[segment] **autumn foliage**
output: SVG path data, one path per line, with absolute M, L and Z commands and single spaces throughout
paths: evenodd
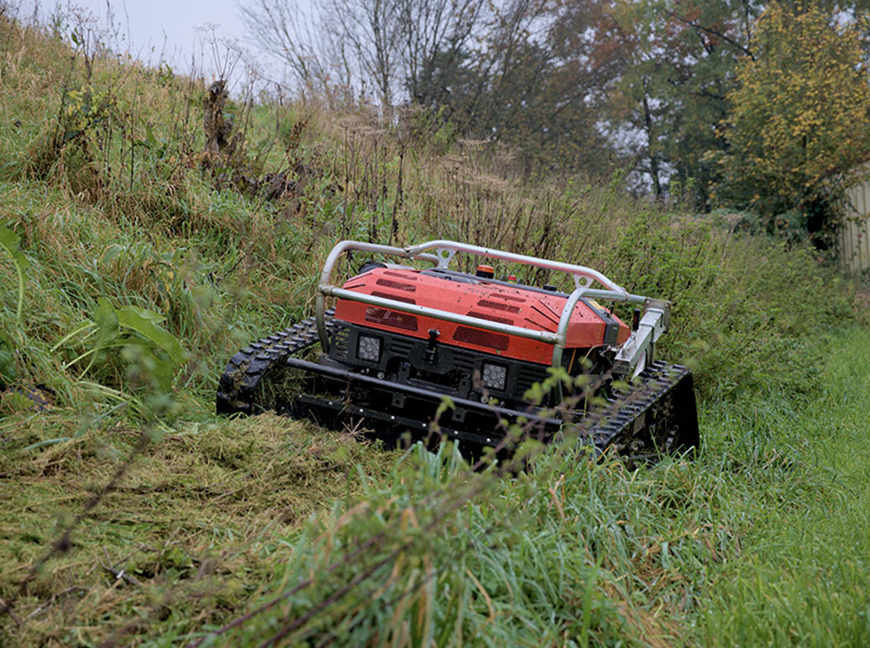
M 836 223 L 843 187 L 855 180 L 856 168 L 870 153 L 867 118 L 870 113 L 870 92 L 867 63 L 863 54 L 865 24 L 858 20 L 834 20 L 831 15 L 815 6 L 795 10 L 773 2 L 757 23 L 753 56 L 744 58 L 737 67 L 738 86 L 729 96 L 733 106 L 723 133 L 729 149 L 719 159 L 724 171 L 724 198 L 757 212 L 769 229 L 806 229 L 819 247 L 825 247 L 831 227 Z

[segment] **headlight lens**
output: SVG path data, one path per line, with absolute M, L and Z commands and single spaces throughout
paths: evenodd
M 375 363 L 379 362 L 381 353 L 381 339 L 373 336 L 363 335 L 359 335 L 358 342 L 357 354 L 360 359 Z
M 488 388 L 500 391 L 506 391 L 507 367 L 495 364 L 484 363 L 482 369 L 482 376 L 483 384 Z

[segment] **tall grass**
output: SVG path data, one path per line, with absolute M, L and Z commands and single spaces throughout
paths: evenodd
M 363 108 L 336 114 L 315 102 L 229 100 L 237 145 L 231 154 L 206 152 L 201 123 L 206 83 L 108 56 L 97 38 L 71 49 L 60 34 L 0 17 L 0 225 L 14 233 L 23 264 L 0 253 L 0 353 L 15 377 L 0 395 L 0 566 L 0 643 L 181 645 L 198 640 L 224 645 L 258 645 L 269 638 L 320 645 L 687 645 L 861 640 L 862 570 L 862 533 L 861 436 L 863 337 L 831 338 L 828 332 L 863 321 L 853 287 L 816 262 L 810 250 L 755 238 L 734 228 L 731 216 L 689 214 L 680 203 L 655 204 L 626 195 L 617 169 L 596 178 L 530 176 L 498 144 L 422 137 L 409 116 L 385 126 Z M 396 455 L 302 423 L 267 417 L 246 421 L 221 421 L 211 413 L 216 379 L 230 355 L 250 341 L 310 313 L 318 269 L 336 240 L 345 237 L 404 245 L 439 236 L 597 267 L 633 292 L 673 300 L 673 323 L 659 350 L 669 359 L 694 365 L 702 401 L 702 452 L 694 462 L 676 458 L 630 470 L 613 458 L 595 464 L 573 448 L 549 447 L 525 471 L 473 473 L 449 448 Z M 151 310 L 190 356 L 167 389 L 143 378 L 144 354 L 99 343 L 109 315 L 127 307 Z M 123 478 L 91 510 L 85 507 L 121 466 Z M 40 412 L 27 394 L 38 386 L 51 405 Z M 59 529 L 71 529 L 69 544 L 58 545 Z M 820 573 L 844 594 L 825 591 Z M 136 445 L 147 427 L 150 444 Z
M 361 504 L 337 506 L 331 517 L 320 518 L 291 541 L 296 551 L 269 591 L 246 614 L 201 639 L 260 646 L 272 640 L 320 645 L 661 645 L 863 645 L 867 638 L 867 521 L 862 450 L 867 440 L 855 424 L 866 410 L 867 384 L 852 377 L 866 365 L 870 336 L 862 330 L 836 340 L 821 396 L 808 403 L 749 399 L 740 410 L 722 406 L 707 409 L 702 425 L 710 442 L 695 461 L 669 460 L 630 472 L 617 462 L 593 463 L 563 448 L 550 448 L 529 470 L 510 477 L 470 474 L 447 447 L 432 456 L 418 446 L 397 463 L 387 484 L 369 486 Z
M 597 267 L 634 292 L 672 300 L 675 323 L 662 351 L 673 360 L 696 362 L 704 395 L 736 396 L 791 375 L 795 387 L 811 381 L 801 357 L 813 350 L 792 339 L 783 353 L 781 337 L 806 333 L 807 323 L 835 324 L 852 317 L 848 289 L 802 249 L 784 249 L 733 231 L 726 221 L 685 213 L 679 204 L 659 206 L 627 197 L 618 171 L 596 179 L 522 175 L 508 152 L 491 143 L 456 141 L 445 155 L 443 143 L 420 139 L 405 121 L 388 128 L 364 111 L 335 116 L 316 103 L 229 101 L 224 112 L 234 117 L 233 148 L 224 155 L 206 151 L 201 115 L 208 90 L 203 83 L 107 56 L 95 31 L 71 52 L 59 37 L 3 20 L 4 111 L 21 125 L 1 139 L 4 223 L 16 231 L 39 287 L 28 296 L 29 327 L 38 339 L 60 339 L 105 296 L 117 307 L 130 304 L 164 314 L 170 331 L 184 341 L 198 367 L 185 387 L 209 393 L 220 363 L 211 359 L 310 311 L 316 271 L 337 239 L 352 238 L 404 245 L 439 236 Z M 551 280 L 540 271 L 526 280 L 542 283 Z M 35 86 L 35 80 L 50 76 L 52 84 Z M 44 383 L 53 379 L 53 370 L 38 377 Z M 759 368 L 761 357 L 769 361 L 767 373 Z

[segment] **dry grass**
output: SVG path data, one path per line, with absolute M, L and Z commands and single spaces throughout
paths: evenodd
M 25 415 L 3 422 L 0 482 L 5 493 L 0 522 L 0 599 L 15 601 L 15 615 L 27 622 L 21 630 L 5 625 L 19 645 L 62 645 L 78 632 L 84 642 L 100 642 L 129 621 L 131 610 L 138 610 L 143 630 L 170 612 L 186 615 L 191 628 L 240 610 L 292 549 L 283 539 L 299 531 L 312 515 L 329 511 L 336 501 L 350 501 L 360 494 L 359 466 L 375 480 L 384 474 L 393 459 L 345 434 L 325 432 L 308 424 L 271 416 L 184 426 L 181 433 L 171 433 L 133 459 L 117 486 L 73 529 L 71 545 L 33 576 L 31 572 L 59 536 L 59 532 L 127 459 L 140 433 L 121 422 L 93 429 L 73 439 L 36 450 L 25 449 L 39 434 L 39 425 L 23 424 Z M 59 418 L 56 410 L 44 416 Z M 55 420 L 49 429 L 60 430 Z

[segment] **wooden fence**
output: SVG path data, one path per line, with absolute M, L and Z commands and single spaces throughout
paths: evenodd
M 842 269 L 849 273 L 860 273 L 870 268 L 870 183 L 866 182 L 855 185 L 846 192 L 850 204 L 847 208 L 848 215 L 846 221 L 840 229 L 839 237 L 840 261 Z

